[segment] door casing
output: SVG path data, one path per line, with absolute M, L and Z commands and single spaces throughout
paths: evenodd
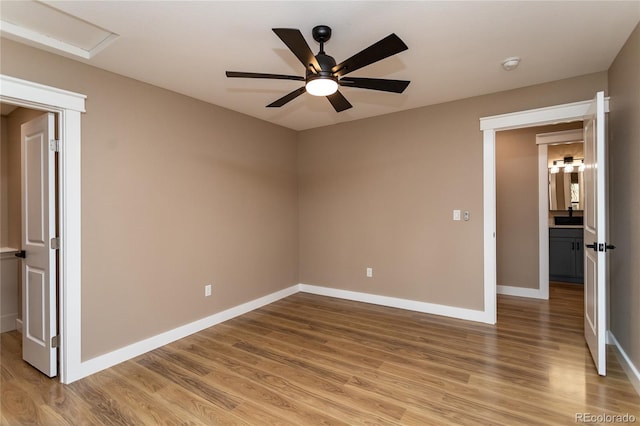
M 496 171 L 495 158 L 496 132 L 506 130 L 554 124 L 560 122 L 577 121 L 582 120 L 587 116 L 588 110 L 593 100 L 584 101 L 480 118 L 480 129 L 483 133 L 483 204 L 484 222 L 483 226 L 484 256 L 484 322 L 495 324 L 497 320 L 496 243 Z M 609 112 L 609 98 L 605 98 L 605 112 Z

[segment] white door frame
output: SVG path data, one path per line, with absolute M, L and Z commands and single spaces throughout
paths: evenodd
M 18 106 L 57 113 L 58 126 L 61 145 L 59 156 L 59 222 L 61 242 L 59 272 L 59 306 L 60 310 L 59 321 L 59 378 L 62 383 L 70 383 L 82 377 L 81 364 L 81 113 L 85 112 L 85 95 L 79 94 L 0 74 L 0 102 L 13 104 Z
M 539 197 L 538 201 L 539 217 L 539 283 L 538 298 L 545 299 L 549 299 L 549 199 L 550 201 L 549 191 L 548 144 L 583 143 L 583 128 L 578 129 L 536 134 L 536 143 L 538 146 L 538 191 Z
M 505 114 L 480 118 L 480 129 L 483 133 L 483 203 L 484 223 L 483 227 L 484 251 L 484 310 L 485 322 L 495 324 L 497 320 L 496 248 L 496 223 L 495 142 L 496 132 L 506 130 L 554 124 L 562 122 L 583 120 L 593 100 L 584 101 Z M 609 110 L 608 98 L 605 98 L 605 112 Z

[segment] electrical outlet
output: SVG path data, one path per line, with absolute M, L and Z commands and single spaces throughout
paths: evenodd
M 211 296 L 212 292 L 212 286 L 211 284 L 207 284 L 206 286 L 205 284 L 205 297 L 207 297 Z
M 463 215 L 464 221 L 469 221 L 470 219 L 470 212 L 465 210 Z
M 373 268 L 369 267 L 367 267 L 366 270 L 366 276 L 370 278 L 373 277 Z

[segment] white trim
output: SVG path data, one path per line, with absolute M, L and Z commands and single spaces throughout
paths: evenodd
M 487 323 L 485 313 L 481 311 L 390 297 L 304 284 L 298 284 L 290 287 L 193 322 L 176 328 L 97 357 L 81 363 L 81 372 L 72 380 L 77 380 L 118 364 L 165 345 L 254 310 L 299 292 L 303 292 L 320 295 L 386 306 L 425 313 Z
M 499 285 L 497 287 L 497 293 L 505 295 L 522 297 L 540 299 L 548 299 L 548 292 L 546 295 L 542 290 L 533 288 L 526 288 L 513 286 Z
M 583 129 L 573 129 L 562 131 L 552 132 L 536 134 L 536 144 L 541 145 L 555 144 L 576 143 L 584 143 L 584 134 Z
M 636 392 L 640 395 L 640 373 L 639 368 L 635 366 L 616 338 L 613 333 L 609 330 L 607 333 L 607 342 L 614 345 L 616 347 L 619 361 L 623 369 L 627 375 L 630 381 Z
M 484 311 L 475 310 L 450 306 L 410 300 L 398 298 L 344 290 L 319 286 L 304 284 L 299 284 L 299 291 L 319 295 L 391 307 L 431 314 L 485 323 L 492 323 L 487 318 Z
M 484 225 L 484 312 L 489 324 L 495 324 L 497 321 L 497 297 L 496 288 L 497 282 L 496 259 L 496 200 L 495 139 L 495 130 L 485 130 L 483 133 L 483 156 L 485 163 L 483 170 L 483 187 L 484 201 L 483 205 Z M 487 162 L 493 166 L 486 167 Z
M 69 383 L 80 377 L 81 363 L 81 188 L 81 113 L 85 111 L 85 95 L 79 94 L 0 74 L 0 101 L 30 108 L 58 113 L 58 123 L 61 142 L 59 176 L 59 221 L 61 241 L 59 277 L 60 299 L 59 297 L 60 323 L 59 375 L 62 383 Z
M 70 383 L 75 380 L 76 374 L 81 368 L 81 310 L 82 306 L 81 293 L 81 284 L 82 280 L 81 271 L 82 260 L 81 239 L 81 156 L 81 113 L 76 111 L 66 110 L 59 115 L 61 121 L 65 121 L 66 125 L 60 127 L 60 135 L 62 142 L 59 157 L 59 185 L 60 189 L 59 202 L 66 207 L 59 211 L 60 236 L 62 241 L 59 260 L 59 274 L 62 284 L 59 291 L 60 305 L 60 341 L 65 350 L 59 352 L 61 371 L 61 379 L 63 383 Z
M 538 224 L 539 265 L 539 298 L 549 300 L 549 189 L 548 156 L 548 146 L 542 143 L 538 148 Z M 539 135 L 536 135 L 537 142 Z
M 15 326 L 15 330 L 16 328 L 17 332 L 21 334 L 23 329 L 23 323 L 21 319 L 17 318 L 16 321 Z
M 42 109 L 43 105 L 47 111 L 51 106 L 56 113 L 61 109 L 71 110 L 81 112 L 85 112 L 85 95 L 57 88 L 46 86 L 41 84 L 12 77 L 6 75 L 0 74 L 0 94 L 3 102 L 15 103 L 19 105 L 24 105 L 24 102 L 28 102 L 27 107 L 33 104 L 39 104 Z
M 299 284 L 290 287 L 248 302 L 193 322 L 162 333 L 89 360 L 82 363 L 82 374 L 77 379 L 88 376 L 175 341 L 256 309 L 299 292 Z
M 480 118 L 480 130 L 507 130 L 520 128 L 553 124 L 564 121 L 572 121 L 581 120 L 587 115 L 589 107 L 592 103 L 592 100 L 578 102 L 541 108 L 492 116 Z M 605 112 L 609 112 L 609 97 L 605 98 Z
M 81 363 L 81 372 L 72 380 L 77 380 L 118 364 L 165 345 L 254 310 L 299 292 L 303 292 L 320 295 L 386 306 L 425 313 L 487 323 L 485 312 L 481 311 L 390 297 L 304 284 L 298 284 L 290 287 L 193 322 L 159 334 Z

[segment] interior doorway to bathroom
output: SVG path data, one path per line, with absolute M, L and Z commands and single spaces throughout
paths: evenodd
M 549 298 L 549 236 L 553 215 L 568 215 L 568 210 L 550 210 L 549 171 L 549 146 L 554 157 L 565 151 L 568 142 L 582 142 L 582 121 L 552 125 L 527 127 L 496 132 L 496 280 L 498 293 L 543 299 Z M 575 215 L 582 215 L 578 210 L 576 205 Z M 577 141 L 571 139 L 578 137 Z

